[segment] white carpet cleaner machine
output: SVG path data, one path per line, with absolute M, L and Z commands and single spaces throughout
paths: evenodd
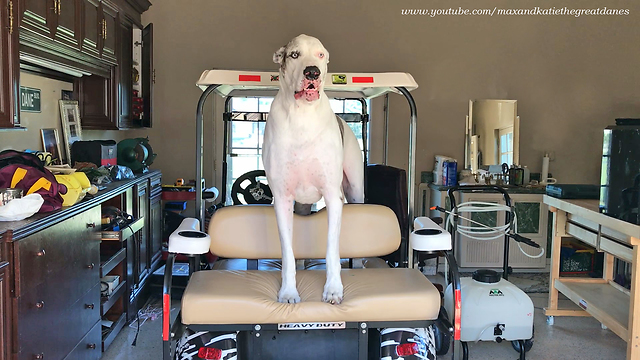
M 468 349 L 467 342 L 488 341 L 502 342 L 503 340 L 510 341 L 513 347 L 520 355 L 520 360 L 525 360 L 525 354 L 533 347 L 534 307 L 532 301 L 521 289 L 508 281 L 509 269 L 508 263 L 509 253 L 509 239 L 514 239 L 522 252 L 532 258 L 544 256 L 544 249 L 537 255 L 533 256 L 524 252 L 519 243 L 523 243 L 536 248 L 540 248 L 539 244 L 517 234 L 517 220 L 508 193 L 499 186 L 472 185 L 455 187 L 447 190 L 452 210 L 448 211 L 440 207 L 431 208 L 448 214 L 445 228 L 450 231 L 455 248 L 457 233 L 471 239 L 481 241 L 496 240 L 504 236 L 504 262 L 502 276 L 494 270 L 476 270 L 471 278 L 461 278 L 461 331 L 460 338 L 462 342 L 464 360 L 468 359 Z M 485 202 L 466 202 L 456 205 L 455 192 L 462 191 L 485 192 L 500 192 L 504 197 L 504 205 Z M 505 211 L 505 224 L 501 226 L 491 227 L 471 219 L 472 214 Z M 448 285 L 444 295 L 444 306 L 448 313 L 453 313 L 454 304 L 452 286 Z M 469 214 L 466 218 L 460 214 Z

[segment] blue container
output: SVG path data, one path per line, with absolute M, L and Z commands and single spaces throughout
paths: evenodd
M 445 161 L 443 165 L 443 185 L 446 186 L 455 186 L 457 183 L 457 162 L 451 161 Z

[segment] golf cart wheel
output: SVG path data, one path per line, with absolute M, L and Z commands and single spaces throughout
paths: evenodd
M 444 355 L 448 353 L 451 345 L 452 339 L 451 334 L 447 332 L 443 332 L 438 326 L 432 325 L 434 329 L 434 336 L 436 352 L 437 355 Z M 441 309 L 443 317 L 447 320 L 449 320 L 448 314 L 446 310 L 443 306 Z
M 273 201 L 273 196 L 266 180 L 266 174 L 264 170 L 253 170 L 242 175 L 233 183 L 231 191 L 231 196 L 234 205 L 249 204 L 271 204 Z M 238 197 L 242 194 L 242 198 Z
M 530 351 L 532 347 L 534 342 L 533 338 L 524 341 L 525 347 L 525 352 L 529 352 Z M 512 346 L 516 352 L 520 353 L 520 342 L 518 341 L 511 341 Z

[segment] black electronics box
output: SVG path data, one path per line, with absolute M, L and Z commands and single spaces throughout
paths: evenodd
M 616 120 L 616 124 L 605 128 L 603 136 L 603 151 L 601 167 L 601 188 L 599 208 L 602 213 L 631 223 L 640 225 L 640 119 L 622 118 Z
M 599 199 L 600 193 L 600 185 L 584 184 L 550 184 L 546 186 L 546 191 L 547 195 L 552 196 L 557 198 L 568 199 Z
M 102 166 L 111 166 L 117 164 L 117 143 L 113 140 L 94 140 L 90 141 L 75 141 L 71 147 L 71 162 L 72 166 L 77 162 L 87 162 L 92 163 L 99 167 Z

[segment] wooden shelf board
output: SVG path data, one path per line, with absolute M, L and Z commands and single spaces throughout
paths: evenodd
M 110 257 L 110 258 L 100 265 L 100 276 L 103 277 L 111 271 L 121 262 L 126 258 L 126 248 L 121 248 L 117 253 Z
M 610 329 L 625 341 L 628 339 L 628 324 L 629 316 L 630 296 L 623 292 L 606 283 L 593 283 L 565 281 L 562 279 L 555 279 L 555 288 L 574 302 L 579 305 L 595 318 Z
M 126 282 L 127 281 L 123 281 L 119 283 L 119 284 L 111 295 L 108 299 L 101 299 L 101 312 L 102 316 L 104 316 L 120 297 L 124 294 L 126 287 L 125 288 Z
M 113 325 L 110 332 L 103 336 L 102 345 L 102 351 L 104 352 L 111 344 L 115 338 L 124 326 L 126 322 L 126 313 L 122 313 L 117 321 Z

